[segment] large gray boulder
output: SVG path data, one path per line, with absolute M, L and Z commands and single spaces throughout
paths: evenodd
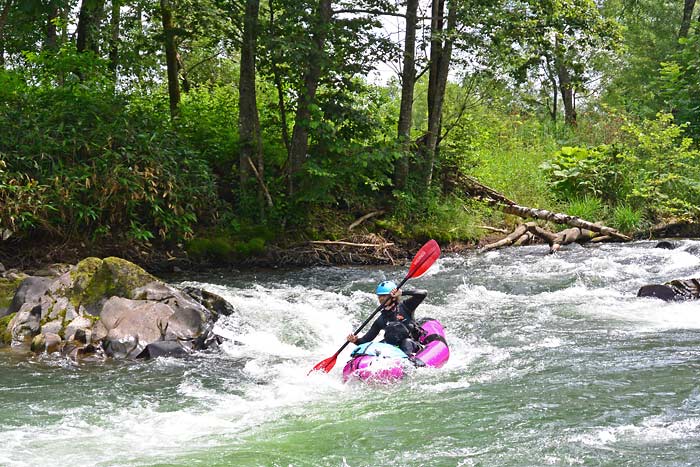
M 183 355 L 215 345 L 219 340 L 212 332 L 214 322 L 221 316 L 236 312 L 232 306 L 214 294 L 196 289 L 189 289 L 184 292 L 159 280 L 136 265 L 120 258 L 111 257 L 105 259 L 87 258 L 57 277 L 28 277 L 21 282 L 8 309 L 9 313 L 4 319 L 0 314 L 0 340 L 16 346 L 30 344 L 34 351 L 60 351 L 69 356 L 81 356 L 95 352 L 116 358 L 132 358 L 164 354 Z M 150 352 L 143 352 L 153 343 Z

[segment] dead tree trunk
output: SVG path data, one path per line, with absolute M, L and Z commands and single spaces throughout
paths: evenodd
M 527 233 L 544 239 L 552 248 L 552 252 L 556 251 L 564 244 L 591 240 L 596 241 L 601 241 L 613 239 L 620 241 L 630 241 L 631 238 L 612 228 L 569 215 L 546 210 L 528 207 L 519 205 L 502 194 L 470 177 L 466 177 L 470 187 L 465 191 L 470 197 L 481 200 L 497 208 L 506 213 L 525 218 L 532 218 L 571 226 L 572 228 L 556 233 L 549 232 L 533 223 L 524 224 L 515 229 L 511 234 L 499 241 L 483 248 L 487 250 L 515 244 L 522 244 L 527 241 L 521 237 Z
M 564 245 L 572 243 L 580 243 L 602 241 L 611 239 L 611 237 L 591 230 L 574 227 L 554 233 L 547 230 L 539 226 L 533 222 L 519 225 L 511 234 L 500 240 L 482 247 L 482 251 L 488 251 L 506 246 L 514 245 L 517 246 L 528 244 L 536 237 L 544 240 L 550 247 L 549 253 L 555 253 Z
M 610 227 L 605 226 L 590 222 L 580 218 L 561 213 L 557 213 L 542 209 L 533 208 L 519 205 L 494 189 L 482 184 L 472 177 L 465 177 L 470 186 L 466 191 L 469 196 L 483 201 L 495 206 L 504 212 L 524 218 L 533 218 L 571 226 L 596 232 L 623 241 L 630 241 L 631 238 Z

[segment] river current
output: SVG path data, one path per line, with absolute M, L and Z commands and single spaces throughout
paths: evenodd
M 415 315 L 436 317 L 444 324 L 452 358 L 442 369 L 419 369 L 397 384 L 342 383 L 341 372 L 350 350 L 343 352 L 331 373 L 306 375 L 314 364 L 334 354 L 345 338 L 377 306 L 372 290 L 379 280 L 403 278 L 408 266 L 323 268 L 248 272 L 231 270 L 168 279 L 177 285 L 197 285 L 227 298 L 239 312 L 218 322 L 216 331 L 228 338 L 220 351 L 185 359 L 158 359 L 147 362 L 76 363 L 53 355 L 28 356 L 6 348 L 0 350 L 0 466 L 80 465 L 85 466 L 535 466 L 558 465 L 624 466 L 687 466 L 700 464 L 700 302 L 670 303 L 635 296 L 640 285 L 700 275 L 700 242 L 684 239 L 675 250 L 654 249 L 655 242 L 579 246 L 569 245 L 556 255 L 548 255 L 546 246 L 512 248 L 486 253 L 444 254 L 423 277 L 408 282 L 406 287 L 426 288 L 430 294 Z

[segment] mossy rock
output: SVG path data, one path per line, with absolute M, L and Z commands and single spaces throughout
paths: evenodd
M 12 340 L 12 336 L 11 331 L 8 326 L 12 319 L 15 317 L 16 313 L 11 314 L 0 318 L 0 342 L 3 344 L 10 344 Z
M 13 279 L 7 278 L 0 278 L 0 317 L 3 313 L 3 310 L 7 310 L 11 303 L 16 291 L 21 283 L 24 279 L 24 277 L 18 277 Z
M 70 301 L 77 310 L 82 305 L 91 314 L 99 314 L 99 304 L 111 296 L 130 297 L 133 290 L 152 282 L 157 281 L 157 279 L 137 265 L 121 258 L 113 257 L 102 259 L 90 257 L 77 264 L 75 269 L 70 273 L 73 285 L 69 293 Z

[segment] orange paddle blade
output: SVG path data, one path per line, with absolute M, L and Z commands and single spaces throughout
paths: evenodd
M 432 265 L 437 260 L 441 253 L 440 248 L 436 241 L 431 239 L 419 250 L 412 261 L 409 271 L 397 288 L 401 288 L 408 279 L 422 276 Z M 320 362 L 313 367 L 307 375 L 315 371 L 322 371 L 326 373 L 330 372 L 335 365 L 338 356 L 348 344 L 346 341 L 334 355 Z M 385 305 L 381 304 L 359 327 L 353 334 L 357 334 Z
M 333 367 L 335 366 L 338 354 L 336 354 L 324 360 L 315 365 L 309 372 L 307 376 L 315 371 L 322 371 L 326 373 L 330 372 Z

